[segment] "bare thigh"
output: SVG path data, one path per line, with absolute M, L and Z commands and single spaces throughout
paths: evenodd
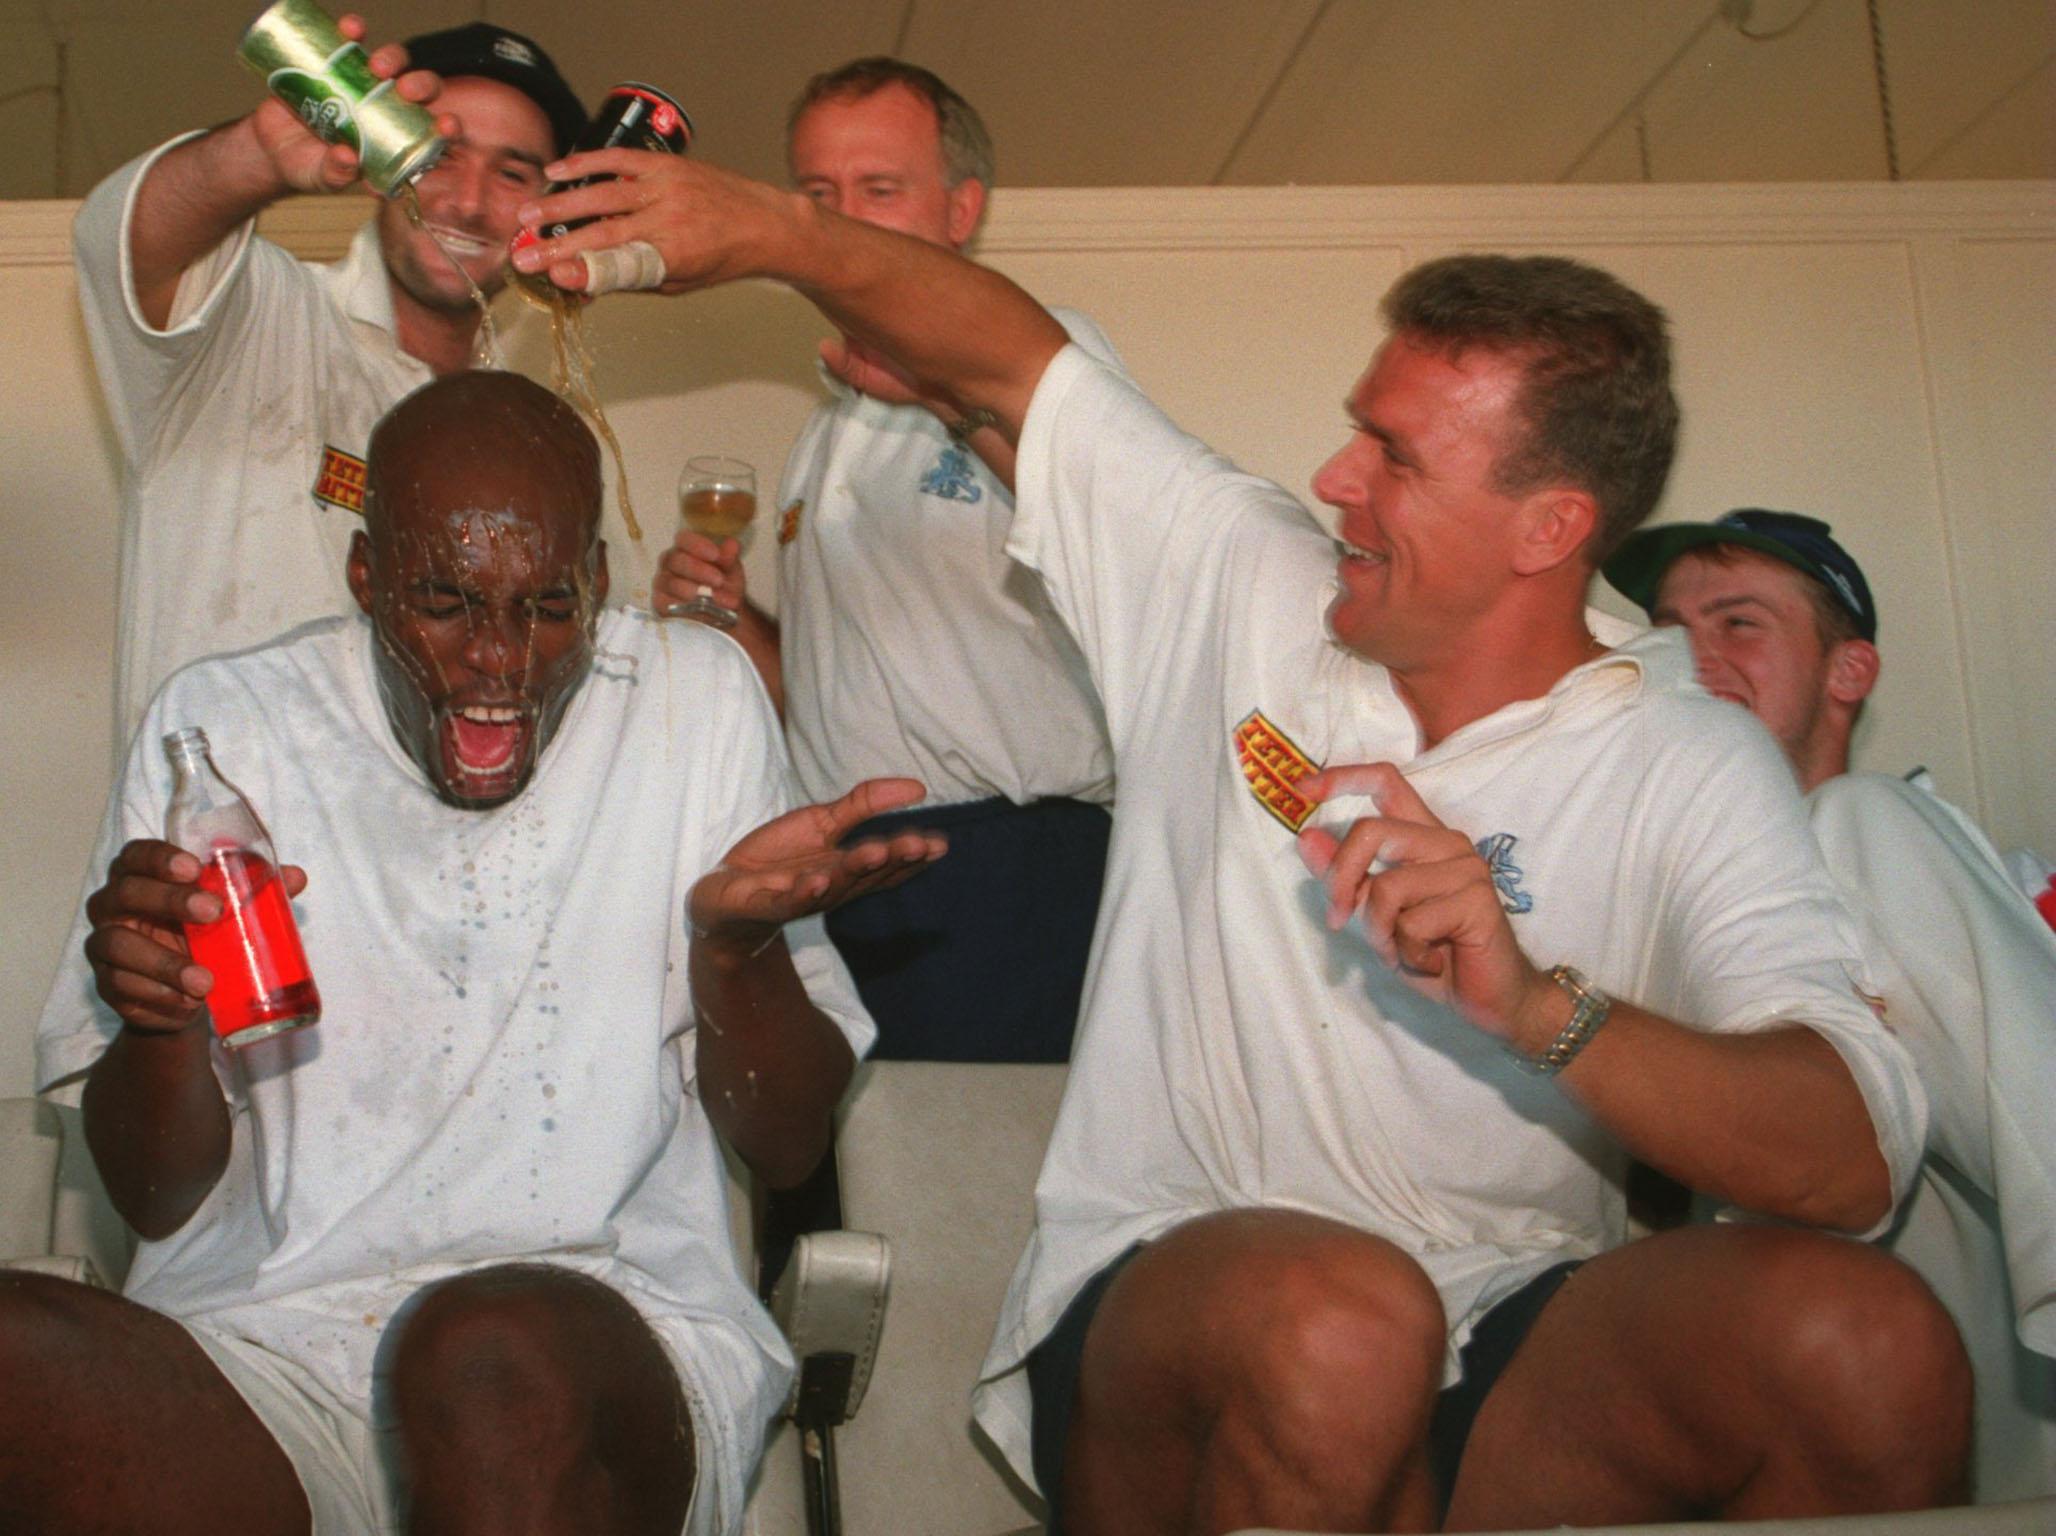
M 227 1530 L 259 1536 L 296 1536 L 310 1529 L 309 1509 L 289 1459 L 261 1422 L 185 1329 L 160 1314 L 104 1292 L 42 1276 L 0 1272 L 0 1498 L 0 1529 L 213 1536 Z
M 1877 1249 L 1826 1234 L 1768 1226 L 1700 1226 L 1660 1234 L 1588 1262 L 1552 1299 L 1483 1406 L 1461 1465 L 1448 1522 L 1454 1530 L 1621 1523 L 1712 1515 L 1747 1518 L 1910 1508 L 1945 1501 L 1958 1485 L 1968 1442 L 1968 1372 L 1953 1327 L 1916 1275 Z

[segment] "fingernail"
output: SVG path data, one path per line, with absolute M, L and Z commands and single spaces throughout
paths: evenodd
M 523 204 L 517 209 L 516 216 L 518 224 L 524 228 L 531 228 L 540 223 L 541 213 L 539 205 L 531 202 Z
M 220 918 L 222 914 L 222 905 L 219 898 L 203 892 L 195 895 L 188 900 L 188 912 L 193 921 L 200 923 L 210 923 Z
M 559 160 L 543 167 L 545 176 L 552 181 L 557 181 L 565 179 L 565 161 Z
M 517 270 L 527 273 L 533 273 L 542 269 L 544 260 L 540 247 L 533 245 L 525 245 L 514 250 L 510 256 L 511 263 Z
M 211 973 L 203 967 L 192 965 L 182 971 L 180 981 L 182 990 L 190 996 L 203 997 L 211 991 L 212 979 Z

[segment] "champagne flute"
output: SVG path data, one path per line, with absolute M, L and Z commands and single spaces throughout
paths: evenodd
M 757 505 L 755 471 L 749 463 L 732 458 L 704 454 L 687 459 L 679 484 L 680 513 L 685 527 L 716 540 L 745 537 L 755 515 Z M 740 615 L 713 600 L 711 587 L 702 585 L 693 599 L 670 610 L 673 615 L 702 619 L 723 628 L 733 628 Z

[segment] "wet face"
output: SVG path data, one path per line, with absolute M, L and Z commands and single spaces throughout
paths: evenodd
M 1497 599 L 1513 567 L 1519 500 L 1494 489 L 1494 468 L 1513 437 L 1513 409 L 1523 377 L 1518 360 L 1475 347 L 1453 358 L 1399 335 L 1383 344 L 1346 402 L 1353 435 L 1313 478 L 1313 494 L 1340 513 L 1339 592 L 1327 614 L 1332 634 L 1350 649 L 1401 672 L 1435 660 Z
M 374 436 L 366 531 L 357 535 L 350 564 L 351 589 L 374 623 L 379 687 L 393 735 L 445 802 L 479 810 L 503 803 L 524 789 L 590 667 L 595 618 L 607 587 L 603 548 L 594 535 L 599 511 L 597 453 L 577 418 L 548 424 L 567 447 L 526 437 L 537 422 L 487 408 L 402 419 L 410 400 Z
M 1676 559 L 1664 574 L 1651 615 L 1658 625 L 1682 627 L 1688 633 L 1701 685 L 1717 697 L 1742 705 L 1760 718 L 1796 763 L 1802 760 L 1822 723 L 1828 702 L 1835 648 L 1823 637 L 1805 575 L 1779 559 L 1747 549 L 1726 546 L 1719 557 L 1690 550 Z
M 437 105 L 461 118 L 464 134 L 416 184 L 424 229 L 410 221 L 404 197 L 385 199 L 379 214 L 380 243 L 386 266 L 403 292 L 428 309 L 448 312 L 472 305 L 469 285 L 452 265 L 454 260 L 486 294 L 494 294 L 503 284 L 506 252 L 519 227 L 514 210 L 541 193 L 546 183 L 541 167 L 554 158 L 554 140 L 547 116 L 529 97 L 512 87 L 477 76 L 446 79 Z
M 985 187 L 973 179 L 949 186 L 937 118 L 930 103 L 906 87 L 893 82 L 864 97 L 827 98 L 807 108 L 793 128 L 787 152 L 794 186 L 821 205 L 856 220 L 905 233 L 935 244 L 960 249 L 971 237 L 983 208 Z

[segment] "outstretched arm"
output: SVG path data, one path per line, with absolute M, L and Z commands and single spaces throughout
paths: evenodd
M 842 848 L 841 839 L 865 819 L 918 801 L 925 792 L 917 780 L 867 780 L 832 804 L 801 807 L 764 825 L 736 844 L 719 866 L 696 882 L 689 899 L 691 990 L 697 1017 L 696 1058 L 703 1102 L 716 1127 L 773 1188 L 794 1185 L 812 1170 L 829 1144 L 832 1114 L 854 1067 L 843 1033 L 809 1000 L 781 935 L 784 924 L 900 882 L 943 854 L 946 844 L 940 835 L 912 830 Z
M 1557 1082 L 1634 1155 L 1684 1184 L 1758 1213 L 1859 1233 L 1875 1225 L 1891 1207 L 1891 1179 L 1863 1093 L 1834 1047 L 1802 1020 L 1758 1033 L 1714 1035 L 1615 999 L 1603 1027 L 1559 1074 Z M 1342 838 L 1313 827 L 1300 834 L 1301 857 L 1329 889 L 1329 923 L 1337 929 L 1359 915 L 1373 949 L 1405 979 L 1525 1057 L 1540 1058 L 1572 1018 L 1574 999 L 1519 948 L 1485 861 L 1463 833 L 1444 827 L 1394 766 L 1380 764 L 1326 770 L 1298 786 L 1313 799 L 1349 792 L 1373 794 L 1382 814 L 1357 821 Z
M 524 225 L 595 216 L 600 221 L 515 252 L 515 266 L 576 290 L 586 284 L 583 253 L 643 240 L 663 256 L 666 292 L 684 292 L 754 275 L 783 281 L 814 302 L 844 334 L 887 356 L 917 384 L 923 398 L 956 420 L 989 408 L 1000 436 L 1014 442 L 1043 369 L 1069 339 L 1060 324 L 1013 282 L 942 247 L 836 215 L 809 200 L 695 161 L 644 151 L 608 150 L 572 156 L 546 169 L 553 181 L 604 173 L 617 179 L 553 194 L 519 211 Z

